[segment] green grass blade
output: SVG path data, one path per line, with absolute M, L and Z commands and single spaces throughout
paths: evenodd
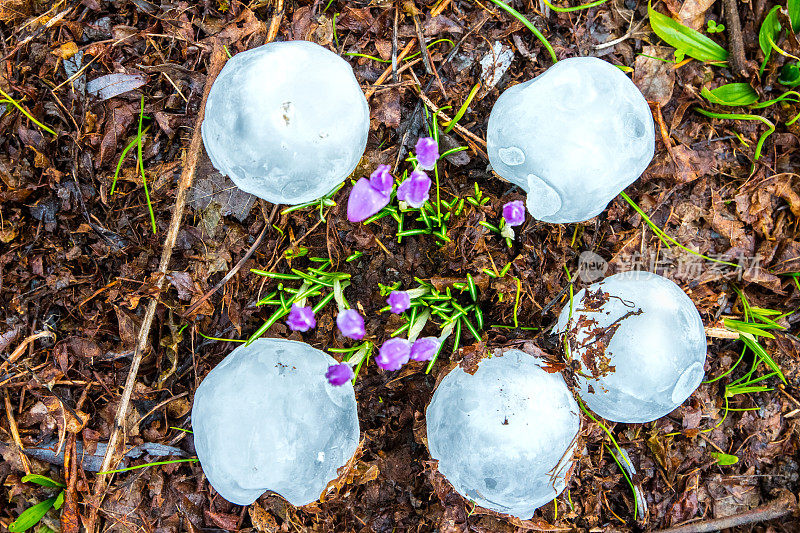
M 597 0 L 584 4 L 572 7 L 568 7 L 564 8 L 555 6 L 548 1 L 549 0 L 544 0 L 544 3 L 552 10 L 556 12 L 573 12 L 581 10 L 587 9 L 601 5 L 609 0 Z
M 37 120 L 23 107 L 0 88 L 0 94 L 4 99 L 10 103 L 26 116 L 30 120 L 40 128 L 55 136 L 58 134 L 54 131 Z
M 476 95 L 481 86 L 481 82 L 479 80 L 473 87 L 464 102 L 455 115 L 445 128 L 444 133 L 449 133 L 461 119 L 465 113 L 468 107 Z
M 510 6 L 501 0 L 490 0 L 496 5 L 514 17 L 527 27 L 545 47 L 548 52 L 554 64 L 558 61 L 554 50 L 549 42 L 544 36 L 526 17 Z
M 704 110 L 701 108 L 695 108 L 696 111 L 703 115 L 713 118 L 732 120 L 738 120 L 759 121 L 765 124 L 769 128 L 760 137 L 757 143 L 754 157 L 756 161 L 760 158 L 763 145 L 767 137 L 775 131 L 775 125 L 770 121 L 764 117 L 756 115 L 746 114 L 733 114 L 715 113 Z
M 140 102 L 140 113 L 138 122 L 137 147 L 137 159 L 140 170 L 150 218 L 152 230 L 155 235 L 157 232 L 157 226 L 145 174 L 142 151 L 143 151 L 142 144 L 143 133 L 142 130 L 142 124 L 144 113 L 144 95 L 142 95 Z
M 98 472 L 97 475 L 103 475 L 115 473 L 125 472 L 138 469 L 154 466 L 170 464 L 188 462 L 196 462 L 199 460 L 196 458 L 189 458 L 187 459 L 182 459 L 163 461 L 153 462 L 120 469 L 113 470 L 101 472 Z

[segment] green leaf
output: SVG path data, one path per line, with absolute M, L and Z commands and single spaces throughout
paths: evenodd
M 730 83 L 711 90 L 703 87 L 700 94 L 710 102 L 719 105 L 730 106 L 745 106 L 755 103 L 758 99 L 758 95 L 754 89 L 747 83 Z
M 42 486 L 54 488 L 64 488 L 65 485 L 48 477 L 42 475 L 34 474 L 28 474 L 22 478 L 22 482 L 28 482 L 35 483 Z
M 796 33 L 800 33 L 800 0 L 787 0 L 787 10 L 793 32 Z
M 8 531 L 12 533 L 24 532 L 39 522 L 42 518 L 53 506 L 56 500 L 54 496 L 27 509 L 12 523 L 8 527 Z
M 796 62 L 795 64 L 787 63 L 782 67 L 780 76 L 778 80 L 780 84 L 790 87 L 795 87 L 800 85 L 800 67 Z M 800 3 L 800 0 L 797 1 Z
M 727 466 L 737 464 L 739 460 L 737 456 L 719 452 L 709 452 L 709 454 L 717 460 L 717 464 L 721 466 Z
M 53 505 L 54 509 L 58 510 L 62 507 L 64 500 L 65 495 L 65 491 L 62 490 L 58 495 Z
M 649 3 L 648 10 L 651 27 L 657 36 L 681 53 L 701 61 L 714 62 L 725 62 L 728 57 L 728 51 L 708 37 L 694 30 L 683 25 L 671 18 L 654 10 Z
M 759 73 L 763 73 L 772 50 L 776 42 L 781 31 L 781 25 L 778 16 L 779 5 L 772 8 L 764 20 L 759 31 L 759 45 L 765 57 Z

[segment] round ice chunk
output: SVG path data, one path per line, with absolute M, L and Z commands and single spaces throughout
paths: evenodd
M 579 395 L 589 408 L 607 420 L 618 422 L 639 423 L 653 421 L 671 412 L 687 399 L 703 380 L 706 352 L 706 338 L 703 323 L 693 302 L 674 282 L 650 272 L 632 271 L 608 277 L 578 292 L 573 299 L 571 320 L 569 303 L 562 309 L 555 331 L 567 333 L 571 357 L 582 365 L 576 376 Z
M 274 203 L 297 204 L 317 199 L 328 193 L 352 173 L 364 152 L 369 126 L 369 107 L 349 64 L 336 54 L 316 44 L 304 40 L 271 43 L 237 54 L 226 63 L 210 90 L 201 129 L 206 150 L 214 166 L 233 180 L 240 189 Z
M 192 422 L 196 452 L 208 480 L 218 493 L 230 502 L 241 505 L 250 504 L 268 490 L 278 493 L 295 506 L 305 505 L 318 499 L 329 481 L 337 477 L 337 470 L 351 459 L 359 442 L 359 428 L 354 391 L 350 383 L 334 387 L 327 383 L 325 373 L 329 365 L 337 363 L 330 356 L 304 343 L 277 339 L 260 339 L 249 345 L 235 349 L 207 375 L 196 391 L 192 411 Z
M 648 165 L 654 154 L 654 126 L 651 112 L 645 99 L 629 78 L 615 66 L 594 57 L 580 57 L 560 61 L 536 78 L 514 86 L 504 92 L 495 103 L 488 122 L 487 143 L 489 159 L 494 170 L 503 178 L 523 188 L 528 194 L 527 207 L 533 217 L 546 222 L 567 223 L 583 221 L 598 215 L 616 195 L 638 178 Z
M 526 519 L 539 507 L 553 499 L 564 490 L 580 424 L 577 405 L 560 374 L 547 372 L 541 368 L 539 359 L 517 350 L 508 350 L 503 355 L 482 360 L 474 376 L 457 367 L 444 377 L 435 392 L 426 412 L 428 446 L 432 458 L 438 460 L 438 468 L 459 494 L 485 508 Z

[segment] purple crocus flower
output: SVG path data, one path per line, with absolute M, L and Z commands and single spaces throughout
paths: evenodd
M 347 216 L 349 221 L 354 222 L 360 222 L 375 214 L 388 204 L 390 200 L 390 195 L 379 190 L 373 187 L 370 180 L 366 178 L 361 178 L 355 184 L 349 196 L 347 208 Z
M 412 345 L 410 355 L 410 359 L 416 361 L 427 361 L 431 360 L 439 349 L 440 343 L 436 337 L 424 337 L 416 340 Z
M 394 177 L 390 173 L 390 165 L 379 165 L 369 178 L 370 184 L 374 189 L 386 195 L 391 193 L 394 181 Z
M 397 195 L 398 199 L 404 201 L 412 207 L 419 208 L 428 200 L 431 181 L 425 172 L 418 170 L 414 170 L 409 177 L 398 186 Z
M 503 217 L 508 226 L 518 226 L 525 222 L 525 206 L 523 202 L 519 200 L 506 203 L 503 207 Z
M 340 386 L 353 379 L 354 375 L 352 368 L 346 363 L 341 363 L 329 366 L 325 376 L 330 384 L 334 386 Z
M 363 339 L 365 332 L 365 326 L 364 319 L 355 309 L 345 309 L 338 314 L 336 320 L 337 325 L 342 334 L 346 337 L 357 340 Z
M 401 291 L 394 291 L 388 296 L 387 302 L 390 306 L 391 313 L 399 314 L 402 313 L 410 308 L 410 296 L 407 292 Z
M 305 332 L 315 327 L 316 323 L 314 312 L 311 307 L 304 307 L 295 303 L 292 306 L 287 319 L 286 324 L 294 331 L 298 331 Z
M 415 152 L 419 168 L 426 170 L 431 170 L 434 168 L 439 157 L 438 146 L 435 140 L 430 137 L 423 137 L 418 140 L 415 146 Z
M 385 370 L 397 370 L 410 360 L 411 343 L 408 340 L 400 338 L 394 338 L 385 342 L 381 347 L 378 354 L 375 357 L 375 361 L 378 366 Z

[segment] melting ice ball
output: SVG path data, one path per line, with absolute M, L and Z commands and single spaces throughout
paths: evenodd
M 487 141 L 489 158 L 493 168 L 500 176 L 527 191 L 527 207 L 533 218 L 552 223 L 569 223 L 587 220 L 602 212 L 610 200 L 639 177 L 654 155 L 654 126 L 651 112 L 645 99 L 630 79 L 616 67 L 600 59 L 588 57 L 561 60 L 538 77 L 510 88 L 499 97 L 492 110 L 488 124 Z
M 432 458 L 438 460 L 438 468 L 459 494 L 483 507 L 525 519 L 529 519 L 537 508 L 554 499 L 565 487 L 580 424 L 577 405 L 560 374 L 547 372 L 541 368 L 539 359 L 517 350 L 508 350 L 503 355 L 482 360 L 473 376 L 457 366 L 438 385 L 426 413 L 428 446 Z
M 369 107 L 349 64 L 336 54 L 316 44 L 304 40 L 271 43 L 237 54 L 228 61 L 213 84 L 208 97 L 202 128 L 202 136 L 208 155 L 216 168 L 231 178 L 240 189 L 274 203 L 297 204 L 317 199 L 328 193 L 354 171 L 365 149 L 369 125 Z
M 675 409 L 691 395 L 703 379 L 706 354 L 706 339 L 703 323 L 693 302 L 675 283 L 661 276 L 647 272 L 633 271 L 610 276 L 578 292 L 573 299 L 571 320 L 569 303 L 562 309 L 555 331 L 566 332 L 572 358 L 582 365 L 576 375 L 579 395 L 590 409 L 611 422 L 644 423 L 663 417 Z
M 295 506 L 305 505 L 318 499 L 329 481 L 337 478 L 337 469 L 346 464 L 355 452 L 359 439 L 359 428 L 353 387 L 349 383 L 336 387 L 329 385 L 325 377 L 328 366 L 337 363 L 330 356 L 304 343 L 277 339 L 259 339 L 250 345 L 237 348 L 209 373 L 197 389 L 192 410 L 192 422 L 196 452 L 208 480 L 221 496 L 235 504 L 248 505 L 268 490 L 275 491 Z

